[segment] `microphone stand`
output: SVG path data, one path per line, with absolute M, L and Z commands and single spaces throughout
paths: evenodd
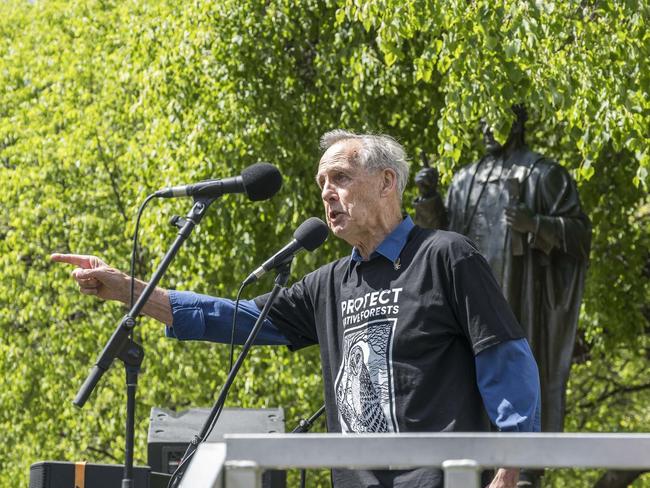
M 325 403 L 312 416 L 307 419 L 301 419 L 298 425 L 293 429 L 291 433 L 308 433 L 316 420 L 324 413 L 325 409 Z M 306 469 L 303 467 L 300 471 L 300 488 L 305 488 L 306 484 Z
M 111 366 L 115 358 L 119 358 L 124 362 L 126 371 L 127 409 L 125 444 L 125 459 L 124 472 L 121 488 L 133 488 L 133 464 L 135 413 L 135 400 L 138 376 L 144 355 L 143 347 L 132 340 L 132 332 L 136 325 L 136 319 L 183 243 L 188 238 L 195 226 L 199 224 L 210 205 L 217 197 L 195 197 L 193 206 L 185 218 L 174 216 L 170 223 L 179 228 L 176 239 L 164 257 L 151 279 L 134 305 L 122 319 L 115 330 L 77 394 L 73 402 L 78 407 L 83 407 L 103 375 Z
M 205 440 L 216 423 L 220 415 L 226 400 L 227 396 L 237 374 L 249 352 L 258 334 L 261 329 L 274 301 L 282 287 L 284 287 L 289 277 L 291 264 L 294 256 L 290 255 L 282 264 L 278 266 L 278 273 L 275 280 L 273 288 L 265 304 L 238 357 L 229 373 L 225 382 L 221 389 L 218 397 L 208 417 L 202 427 L 199 434 L 194 436 L 187 448 L 168 486 L 175 487 L 179 486 L 186 469 L 187 463 L 190 461 L 197 449 L 199 444 Z

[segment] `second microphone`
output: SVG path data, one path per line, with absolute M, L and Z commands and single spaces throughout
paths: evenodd
M 255 281 L 267 272 L 289 261 L 298 252 L 303 249 L 311 252 L 323 244 L 327 238 L 328 234 L 328 227 L 323 221 L 315 217 L 311 217 L 301 224 L 296 230 L 293 235 L 293 240 L 256 269 L 244 280 L 243 285 L 246 286 Z

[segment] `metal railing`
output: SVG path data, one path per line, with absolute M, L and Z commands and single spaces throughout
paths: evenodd
M 226 435 L 223 443 L 208 443 L 200 446 L 181 483 L 181 488 L 256 488 L 261 486 L 261 472 L 266 469 L 315 468 L 408 469 L 422 467 L 441 467 L 445 474 L 445 488 L 479 488 L 480 470 L 495 467 L 561 468 L 577 468 L 650 469 L 650 434 L 631 434 L 555 433 L 533 434 L 479 433 L 423 434 L 246 434 Z

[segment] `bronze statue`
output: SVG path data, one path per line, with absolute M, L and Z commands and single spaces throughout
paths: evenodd
M 542 431 L 555 432 L 563 430 L 566 385 L 569 373 L 591 241 L 591 225 L 587 216 L 583 213 L 575 183 L 563 167 L 528 148 L 523 137 L 527 115 L 524 106 L 514 106 L 513 110 L 517 116 L 505 145 L 498 144 L 487 124 L 481 124 L 487 154 L 478 161 L 463 168 L 454 176 L 448 191 L 446 203 L 446 216 L 432 213 L 445 213 L 445 209 L 421 192 L 421 197 L 414 202 L 417 224 L 430 227 L 429 223 L 449 221 L 448 229 L 466 235 L 474 241 L 491 266 L 510 305 L 525 331 L 539 366 L 542 395 Z M 416 182 L 429 181 L 432 168 L 424 167 L 416 177 Z M 433 189 L 425 188 L 430 196 Z

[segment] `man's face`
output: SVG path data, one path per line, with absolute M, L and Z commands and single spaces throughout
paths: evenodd
M 349 140 L 339 142 L 331 146 L 321 158 L 316 179 L 321 191 L 321 195 L 324 203 L 326 220 L 333 233 L 352 245 L 357 245 L 358 241 L 373 230 L 380 220 L 380 216 L 384 203 L 381 198 L 382 177 L 382 171 L 369 171 L 354 162 L 358 160 L 358 155 L 362 145 L 357 141 Z

